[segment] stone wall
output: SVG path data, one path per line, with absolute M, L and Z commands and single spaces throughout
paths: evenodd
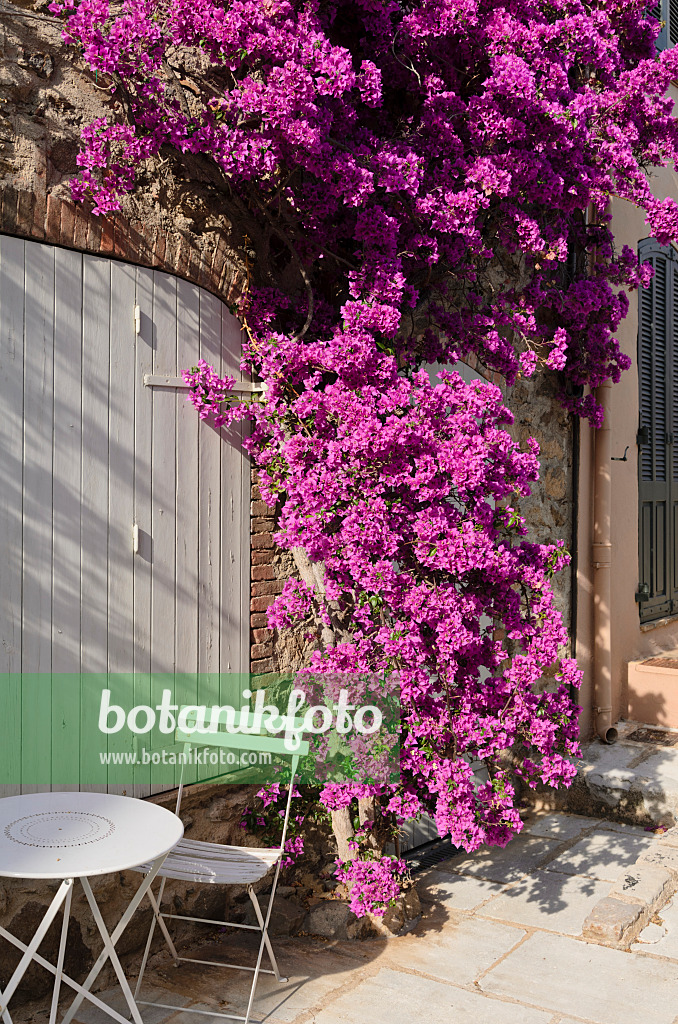
M 529 436 L 536 439 L 540 447 L 540 479 L 532 486 L 532 496 L 521 500 L 520 509 L 526 519 L 529 540 L 543 545 L 562 539 L 571 555 L 574 550 L 573 525 L 573 436 L 572 417 L 561 405 L 558 399 L 559 383 L 556 375 L 546 371 L 531 378 L 522 379 L 506 392 L 506 405 L 514 412 L 513 436 L 524 446 Z M 562 615 L 566 628 L 570 629 L 572 613 L 572 567 L 567 567 L 555 576 L 553 581 L 556 604 Z
M 247 274 L 239 254 L 239 228 L 215 211 L 208 177 L 188 189 L 178 161 L 167 158 L 139 172 L 138 189 L 124 200 L 122 212 L 106 218 L 93 217 L 85 205 L 71 203 L 69 181 L 75 173 L 80 130 L 94 118 L 115 115 L 115 100 L 88 69 L 76 49 L 61 42 L 61 22 L 38 10 L 47 4 L 24 2 L 9 13 L 5 6 L 0 7 L 0 231 L 122 259 L 174 273 L 214 292 L 228 304 L 237 300 Z

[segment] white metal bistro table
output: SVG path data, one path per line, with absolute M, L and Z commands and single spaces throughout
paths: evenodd
M 8 1005 L 31 962 L 35 961 L 55 976 L 49 1024 L 55 1024 L 61 985 L 66 984 L 77 992 L 61 1023 L 69 1024 L 85 998 L 121 1024 L 129 1024 L 129 1020 L 92 994 L 90 989 L 107 961 L 111 961 L 135 1024 L 144 1024 L 118 959 L 115 947 L 169 852 L 182 839 L 183 827 L 179 818 L 164 808 L 135 798 L 86 792 L 51 792 L 0 798 L 0 876 L 23 879 L 61 879 L 62 883 L 29 944 L 24 943 L 0 926 L 0 936 L 22 951 L 23 955 L 4 990 L 0 988 L 0 1020 L 5 1024 L 13 1024 Z M 63 972 L 73 888 L 76 878 L 80 881 L 104 945 L 103 950 L 82 985 Z M 152 866 L 114 930 L 109 934 L 89 883 L 90 877 L 126 870 L 147 862 Z M 39 946 L 63 905 L 63 919 L 56 966 L 37 953 Z

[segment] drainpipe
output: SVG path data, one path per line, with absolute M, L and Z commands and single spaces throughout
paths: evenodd
M 604 416 L 603 426 L 595 432 L 595 458 L 593 547 L 594 657 L 593 662 L 595 731 L 603 742 L 611 744 L 617 740 L 618 732 L 612 723 L 611 601 L 611 434 L 610 423 L 612 382 L 606 381 L 596 389 L 596 400 L 603 410 Z

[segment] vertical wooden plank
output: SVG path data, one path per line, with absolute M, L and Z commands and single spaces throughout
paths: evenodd
M 105 748 L 104 738 L 97 728 L 101 692 L 108 665 L 108 464 L 109 456 L 108 423 L 111 261 L 88 255 L 84 260 L 83 273 L 82 456 L 81 573 L 81 660 L 82 672 L 81 705 L 81 763 L 82 769 L 81 788 L 86 791 L 106 788 L 108 766 L 98 763 L 99 752 Z
M 109 522 L 108 665 L 113 693 L 120 693 L 119 703 L 125 706 L 126 697 L 132 704 L 134 657 L 134 556 L 133 548 L 134 500 L 135 363 L 134 307 L 136 300 L 136 270 L 131 266 L 113 262 L 111 266 L 110 389 L 109 400 Z M 133 770 L 128 766 L 108 766 L 108 792 L 123 793 L 132 791 Z M 125 731 L 108 736 L 108 751 L 133 753 L 134 747 L 131 734 Z
M 151 700 L 153 707 L 160 703 L 163 688 L 174 688 L 175 644 L 176 518 L 176 410 L 178 397 L 176 388 L 156 388 L 153 397 L 152 461 L 152 531 L 154 555 L 152 569 L 151 671 L 152 675 Z M 154 329 L 153 372 L 177 376 L 177 279 L 164 273 L 154 272 Z M 153 793 L 167 788 L 167 767 L 151 771 Z M 159 737 L 159 742 L 166 746 L 170 737 Z
M 143 378 L 145 373 L 152 373 L 155 336 L 153 320 L 153 271 L 137 267 L 136 302 L 140 310 L 140 329 L 136 339 L 135 378 L 134 459 L 134 520 L 139 526 L 139 550 L 134 559 L 134 704 L 150 704 L 151 634 L 151 582 L 154 553 L 154 539 L 152 535 L 152 471 L 153 389 L 144 387 Z M 134 795 L 138 797 L 149 795 L 151 773 L 147 766 L 137 766 L 134 775 Z
M 174 631 L 176 550 L 176 419 L 177 389 L 172 387 L 153 389 L 152 462 L 152 513 L 151 528 L 153 540 L 151 649 L 151 672 L 172 672 L 174 668 L 175 637 Z M 177 376 L 177 279 L 166 274 L 154 272 L 154 328 L 153 373 Z
M 250 589 L 251 567 L 251 522 L 250 518 L 251 498 L 251 471 L 252 465 L 250 457 L 244 446 L 244 440 L 251 435 L 251 423 L 244 420 L 241 424 L 241 493 L 240 538 L 241 585 L 240 604 L 240 673 L 250 673 Z
M 197 463 L 199 419 L 194 408 L 186 399 L 185 392 L 178 395 L 176 462 L 176 554 L 176 671 L 184 673 L 196 672 L 198 668 L 198 625 L 197 604 L 198 582 L 198 468 Z M 197 287 L 183 280 L 177 282 L 177 375 L 195 364 L 199 353 L 199 292 Z
M 184 675 L 176 680 L 176 703 L 181 704 L 195 703 L 198 695 L 195 675 L 198 670 L 198 534 L 199 515 L 198 494 L 198 435 L 201 424 L 195 409 L 186 399 L 185 392 L 178 395 L 176 467 L 176 580 L 175 603 L 176 642 L 175 646 L 176 672 Z M 196 364 L 199 354 L 200 297 L 198 287 L 180 279 L 177 283 L 177 375 Z M 178 784 L 180 770 L 174 779 Z M 186 772 L 186 779 L 194 776 Z
M 244 584 L 249 589 L 249 576 L 243 580 L 241 556 L 242 490 L 243 456 L 242 441 L 242 424 L 238 422 L 221 430 L 221 486 L 222 506 L 221 529 L 221 614 L 220 673 L 238 673 L 241 669 L 241 597 Z M 240 371 L 241 343 L 239 324 L 224 305 L 220 303 L 222 374 L 229 373 L 239 381 L 242 376 Z M 230 686 L 229 693 L 223 692 L 219 695 L 225 704 L 234 695 Z
M 2 410 L 0 456 L 0 620 L 0 671 L 2 675 L 0 696 L 3 712 L 0 722 L 0 783 L 3 795 L 14 795 L 20 791 L 21 741 L 21 650 L 23 457 L 24 300 L 24 240 L 0 235 L 0 401 Z
M 221 345 L 222 375 L 232 375 L 237 382 L 243 379 L 241 371 L 242 347 L 242 330 L 240 322 L 228 309 L 224 304 L 220 302 L 222 315 L 221 332 Z
M 199 522 L 198 526 L 199 548 L 198 568 L 199 572 L 199 640 L 198 663 L 200 672 L 220 672 L 220 630 L 221 524 L 221 433 L 206 422 L 201 422 L 199 434 Z M 221 303 L 212 295 L 203 291 L 200 295 L 200 356 L 221 375 Z
M 234 633 L 231 642 L 233 671 L 243 673 L 249 673 L 250 633 L 250 554 L 251 538 L 250 533 L 251 467 L 249 455 L 244 447 L 244 441 L 251 431 L 250 421 L 242 421 L 237 425 L 232 438 L 227 438 L 227 443 L 233 444 L 233 457 L 227 460 L 232 477 L 232 491 L 238 512 L 231 523 L 233 529 L 231 547 L 235 555 L 233 579 L 228 597 L 233 609 L 227 619 L 229 632 Z M 222 303 L 222 372 L 232 374 L 236 380 L 251 379 L 250 375 L 244 375 L 241 371 L 242 347 L 242 327 L 237 318 Z
M 52 550 L 52 429 L 53 425 L 55 250 L 37 243 L 27 242 L 25 272 L 26 290 L 25 325 L 23 556 L 22 661 L 22 774 L 30 782 L 25 791 L 48 787 L 51 767 L 51 680 L 52 587 L 51 582 Z
M 81 711 L 79 678 L 81 650 L 80 595 L 81 561 L 82 399 L 82 295 L 83 255 L 71 251 L 55 249 L 54 359 L 53 556 L 52 577 L 53 597 L 52 650 L 53 683 L 52 694 L 53 749 L 52 754 L 52 780 L 56 789 L 77 789 L 79 784 Z

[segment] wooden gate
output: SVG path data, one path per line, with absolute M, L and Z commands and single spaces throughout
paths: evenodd
M 240 425 L 220 433 L 199 420 L 176 378 L 200 358 L 240 381 L 240 325 L 219 300 L 199 287 L 164 273 L 7 236 L 0 238 L 0 673 L 19 673 L 6 684 L 1 703 L 5 720 L 17 722 L 0 747 L 0 779 L 36 771 L 58 788 L 52 750 L 30 728 L 38 705 L 50 702 L 52 720 L 80 738 L 72 759 L 81 758 L 86 743 L 101 743 L 90 723 L 97 712 L 84 688 L 75 702 L 71 688 L 59 688 L 58 673 L 190 673 L 247 671 L 249 652 L 249 468 Z M 151 791 L 151 770 L 138 775 L 137 795 Z M 98 779 L 86 783 L 104 789 L 112 783 L 105 764 Z M 148 683 L 141 683 L 134 703 L 149 703 Z M 44 688 L 45 673 L 53 674 L 50 690 Z

